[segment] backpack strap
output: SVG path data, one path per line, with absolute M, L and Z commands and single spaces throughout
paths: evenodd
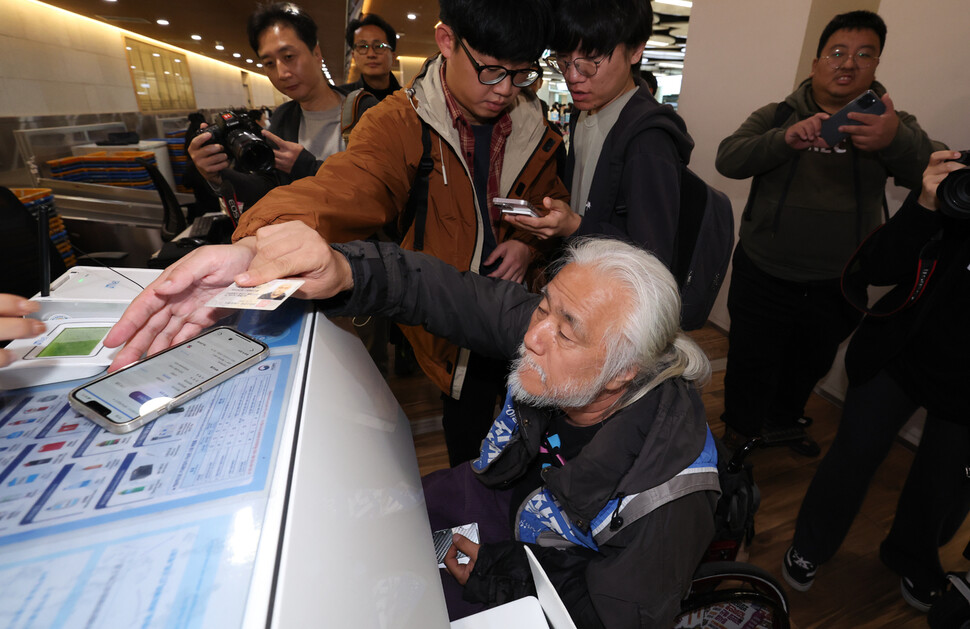
M 341 110 L 341 117 L 340 122 L 342 139 L 345 147 L 348 143 L 350 134 L 365 110 L 374 104 L 372 103 L 367 103 L 366 100 L 376 100 L 376 98 L 362 87 L 352 91 L 345 97 Z
M 399 230 L 398 243 L 414 224 L 414 251 L 423 251 L 423 242 L 428 210 L 429 178 L 434 166 L 434 162 L 431 156 L 431 141 L 429 125 L 422 118 L 421 123 L 422 130 L 421 135 L 423 151 L 404 211 Z
M 780 128 L 794 111 L 794 108 L 783 100 L 776 108 L 771 129 Z M 760 181 L 760 176 L 754 176 L 749 192 L 749 196 L 742 214 L 742 220 L 750 220 L 750 214 Z M 797 156 L 796 163 L 792 165 L 785 187 L 785 191 L 782 198 L 787 195 L 787 190 L 794 175 L 794 170 L 797 163 Z

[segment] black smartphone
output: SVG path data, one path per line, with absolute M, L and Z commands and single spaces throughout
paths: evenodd
M 839 126 L 850 125 L 858 125 L 863 123 L 848 118 L 849 113 L 854 112 L 878 115 L 885 113 L 885 105 L 877 95 L 871 90 L 867 90 L 822 123 L 820 136 L 833 148 L 845 138 L 847 134 L 838 130 Z
M 73 409 L 110 432 L 120 434 L 131 432 L 262 360 L 268 353 L 268 345 L 223 325 L 207 331 L 193 338 L 112 373 L 98 378 L 71 391 L 68 400 Z

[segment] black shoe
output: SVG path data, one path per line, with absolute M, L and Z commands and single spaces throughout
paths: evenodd
M 935 586 L 931 586 L 924 583 L 918 583 L 906 575 L 911 569 L 905 558 L 884 541 L 880 544 L 879 555 L 880 561 L 888 568 L 901 577 L 900 582 L 900 589 L 903 599 L 914 608 L 924 613 L 928 612 L 934 603 L 939 600 L 945 591 L 946 581 Z
M 921 612 L 926 613 L 930 610 L 934 603 L 940 600 L 943 594 L 943 590 L 914 583 L 909 577 L 902 577 L 900 581 L 900 588 L 903 599 L 911 606 Z
M 792 588 L 800 592 L 804 592 L 811 588 L 814 581 L 817 565 L 798 554 L 794 547 L 790 546 L 786 552 L 783 559 L 782 573 L 785 580 Z

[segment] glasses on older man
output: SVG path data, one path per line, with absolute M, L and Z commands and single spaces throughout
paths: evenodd
M 353 50 L 359 54 L 366 55 L 372 49 L 378 54 L 379 54 L 391 51 L 391 46 L 386 43 L 375 41 L 369 44 L 365 42 L 356 42 L 353 46 Z
M 499 65 L 481 65 L 473 58 L 459 36 L 458 42 L 477 73 L 479 82 L 485 85 L 494 85 L 499 83 L 507 76 L 511 76 L 512 84 L 516 87 L 524 88 L 533 84 L 542 75 L 536 67 L 512 70 Z
M 819 58 L 825 60 L 832 69 L 840 69 L 847 63 L 850 58 L 853 58 L 857 67 L 861 69 L 867 69 L 878 63 L 879 57 L 867 51 L 859 51 L 853 55 L 847 51 L 840 49 L 836 49 L 828 55 Z
M 604 55 L 597 59 L 581 57 L 576 58 L 571 61 L 560 58 L 558 55 L 552 54 L 545 58 L 545 63 L 553 70 L 565 76 L 571 64 L 579 74 L 588 78 L 593 76 L 598 72 L 598 67 L 605 59 L 609 55 Z

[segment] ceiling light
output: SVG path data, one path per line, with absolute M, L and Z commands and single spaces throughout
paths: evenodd
M 418 15 L 415 13 L 411 12 L 406 14 L 407 19 L 412 21 L 417 19 Z
M 235 58 L 240 58 L 241 56 L 241 54 L 237 52 L 236 52 L 231 55 Z
M 248 58 L 244 61 L 247 63 L 253 63 L 253 60 L 250 58 Z
M 215 47 L 216 50 L 222 51 L 225 49 L 223 45 L 219 42 L 217 42 L 214 47 Z
M 161 26 L 165 26 L 169 25 L 169 21 L 165 19 L 158 19 L 155 23 Z
M 257 68 L 262 68 L 264 64 L 258 63 L 256 65 Z
M 161 56 L 160 53 L 152 53 L 152 56 L 155 57 L 159 57 Z
M 202 38 L 202 36 L 197 34 L 193 34 L 190 38 L 196 41 L 200 41 Z
M 177 58 L 175 58 L 174 61 L 176 63 L 181 63 L 181 59 Z

